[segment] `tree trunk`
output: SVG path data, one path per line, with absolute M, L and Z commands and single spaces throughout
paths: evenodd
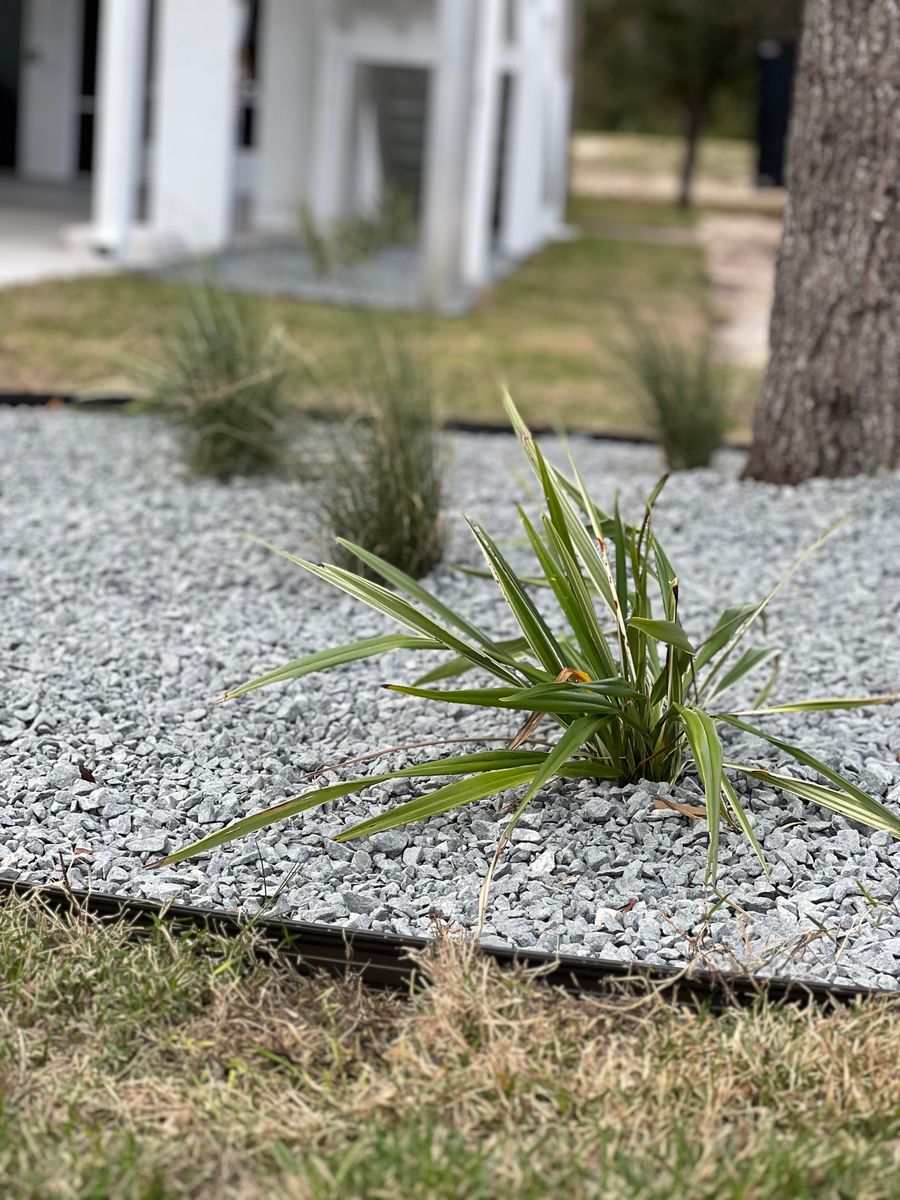
M 793 483 L 817 475 L 834 477 L 882 471 L 900 466 L 900 83 L 900 8 L 895 0 L 807 0 L 788 154 L 788 202 L 776 277 L 775 300 L 770 329 L 770 362 L 755 422 L 753 446 L 745 475 L 755 479 Z
M 699 106 L 693 106 L 688 109 L 685 136 L 684 155 L 680 174 L 677 206 L 686 210 L 691 207 L 693 183 L 696 170 L 700 137 L 704 121 L 704 114 Z

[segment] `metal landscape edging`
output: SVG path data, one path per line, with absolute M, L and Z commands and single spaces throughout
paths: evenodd
M 0 392 L 0 407 L 26 407 L 35 408 L 59 405 L 101 410 L 124 407 L 134 402 L 134 397 L 118 396 L 80 396 L 76 394 Z M 613 430 L 575 428 L 565 428 L 566 435 L 615 444 L 649 446 L 658 444 L 658 440 L 651 435 L 633 432 L 624 433 Z M 483 435 L 497 435 L 515 437 L 514 431 L 507 424 L 464 420 L 447 420 L 440 424 L 443 431 Z M 531 426 L 533 434 L 540 437 L 557 435 L 560 429 L 538 423 Z M 747 441 L 723 442 L 723 449 L 746 452 L 750 448 Z M 310 416 L 324 415 L 312 409 Z
M 303 973 L 357 974 L 368 987 L 407 990 L 422 977 L 415 960 L 434 940 L 273 917 L 243 918 L 233 911 L 159 902 L 26 880 L 8 873 L 0 873 L 0 898 L 40 898 L 59 914 L 86 913 L 94 918 L 125 919 L 140 930 L 163 923 L 168 927 L 204 929 L 220 936 L 234 937 L 252 927 L 265 948 Z M 745 1007 L 759 1000 L 833 1006 L 868 998 L 896 998 L 892 991 L 776 976 L 761 977 L 748 974 L 583 957 L 487 944 L 479 951 L 503 967 L 520 967 L 535 973 L 534 978 L 578 994 L 612 994 L 625 988 L 666 992 L 674 1001 Z

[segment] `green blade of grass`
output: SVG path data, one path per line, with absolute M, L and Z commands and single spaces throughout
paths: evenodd
M 397 684 L 383 685 L 387 690 L 423 699 L 451 704 L 563 715 L 580 715 L 591 712 L 619 715 L 619 710 L 609 698 L 609 693 L 603 693 L 601 681 L 600 690 L 593 692 L 566 683 L 541 685 L 529 688 L 490 688 L 443 690 L 418 688 L 414 686 Z M 622 686 L 619 681 L 610 681 L 617 687 Z
M 756 609 L 757 604 L 744 604 L 729 607 L 721 614 L 708 637 L 698 647 L 695 662 L 695 669 L 699 671 L 720 652 L 741 625 Z
M 575 554 L 569 552 L 569 544 L 552 520 L 545 517 L 545 532 L 561 563 L 571 590 L 574 604 L 578 608 L 586 642 L 591 648 L 591 659 L 595 662 L 594 673 L 599 676 L 611 676 L 616 670 L 615 660 L 607 643 L 608 637 L 617 635 L 614 630 L 605 631 L 598 618 L 588 584 L 578 565 Z
M 565 561 L 561 556 L 566 550 L 565 544 L 552 538 L 553 526 L 548 522 L 548 544 L 544 543 L 525 514 L 520 509 L 520 517 L 539 563 L 564 615 L 572 628 L 579 647 L 583 665 L 592 676 L 602 676 L 614 668 L 586 589 L 578 591 L 576 579 L 570 578 Z
M 656 574 L 666 619 L 674 622 L 676 615 L 675 589 L 677 585 L 677 576 L 669 560 L 655 535 L 651 531 L 650 540 L 656 566 Z
M 591 717 L 584 717 L 572 722 L 554 747 L 546 756 L 545 760 L 532 779 L 523 797 L 503 832 L 483 883 L 480 894 L 478 932 L 480 936 L 487 907 L 488 896 L 496 865 L 504 846 L 508 841 L 525 810 L 539 791 L 582 746 L 600 731 L 603 723 Z
M 321 787 L 249 815 L 172 853 L 163 859 L 147 865 L 149 869 L 161 868 L 213 849 L 279 821 L 298 815 L 320 805 L 336 800 L 390 780 L 406 778 L 426 778 L 505 770 L 538 770 L 547 752 L 494 750 L 477 752 L 430 761 L 400 769 Z M 598 777 L 588 763 L 573 771 L 573 777 Z

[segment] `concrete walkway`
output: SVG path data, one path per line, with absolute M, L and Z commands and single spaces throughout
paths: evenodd
M 6 175 L 0 175 L 0 288 L 85 275 L 108 273 L 115 269 L 114 265 L 86 247 L 68 243 L 61 232 L 65 227 L 86 222 L 90 211 L 89 185 L 80 181 L 70 185 L 34 184 Z
M 712 291 L 718 320 L 712 335 L 722 359 L 739 367 L 764 368 L 768 358 L 769 321 L 773 302 L 776 259 L 781 235 L 781 221 L 765 216 L 712 214 L 702 218 L 697 230 L 699 240 L 704 249 L 706 269 Z

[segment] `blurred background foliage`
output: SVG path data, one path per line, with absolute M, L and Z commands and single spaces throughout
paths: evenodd
M 704 132 L 713 136 L 745 138 L 754 136 L 758 88 L 756 58 L 758 44 L 762 39 L 793 40 L 799 36 L 802 0 L 585 0 L 583 8 L 582 45 L 577 122 L 583 130 L 676 134 L 684 133 L 691 109 L 704 111 Z

